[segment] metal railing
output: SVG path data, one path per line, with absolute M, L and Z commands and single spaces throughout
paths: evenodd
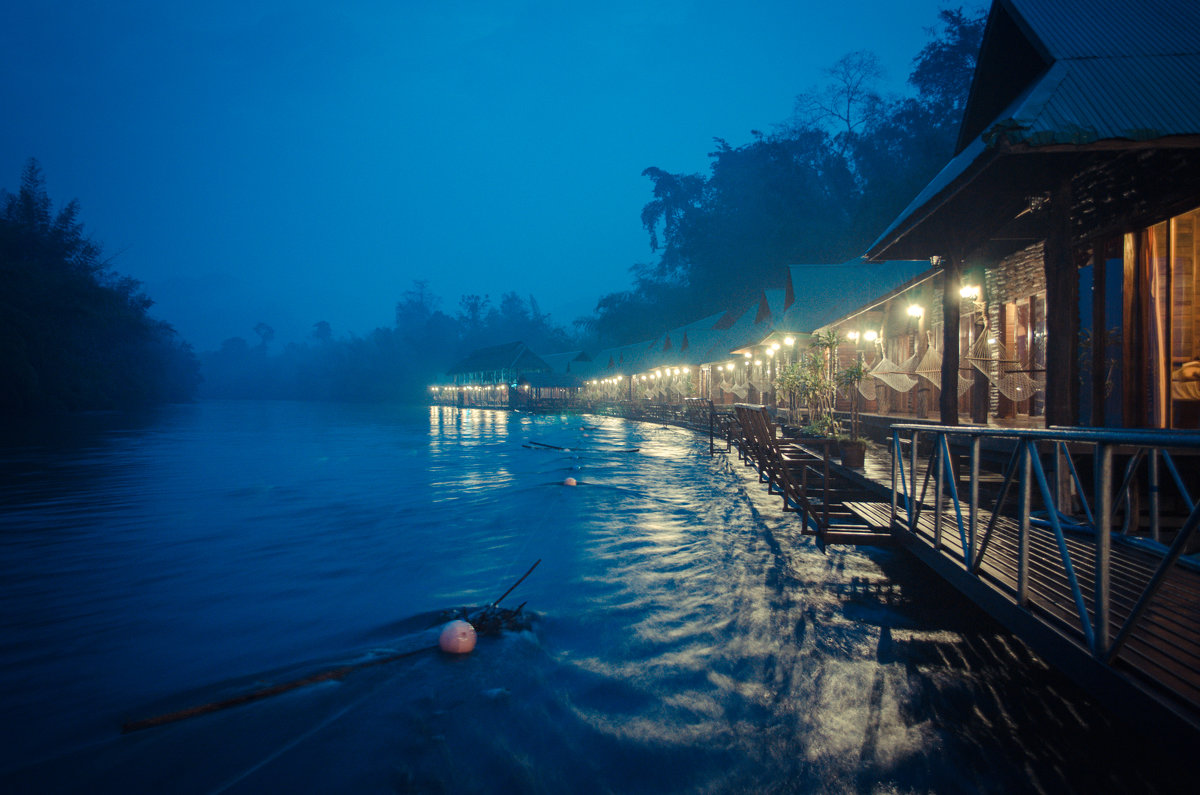
M 945 525 L 952 524 L 960 546 L 959 561 L 968 573 L 979 578 L 985 558 L 1000 524 L 1016 530 L 1016 581 L 1012 598 L 1027 610 L 1030 602 L 1030 539 L 1032 524 L 1052 532 L 1062 573 L 1070 589 L 1084 642 L 1095 657 L 1111 664 L 1162 587 L 1167 574 L 1184 554 L 1200 521 L 1200 509 L 1192 492 L 1200 490 L 1198 466 L 1181 471 L 1175 458 L 1200 454 L 1200 433 L 1177 431 L 1053 428 L 1044 430 L 961 427 L 920 424 L 893 425 L 891 470 L 892 488 L 891 517 L 893 528 L 903 524 L 910 533 L 930 535 L 928 520 L 922 526 L 922 515 L 933 512 L 931 540 L 934 549 L 946 553 Z M 1157 555 L 1157 566 L 1114 635 L 1111 609 L 1112 543 L 1127 540 Z M 1094 545 L 1091 592 L 1085 595 L 1073 560 L 1065 532 L 1080 533 Z M 999 488 L 986 506 L 981 505 L 981 465 L 985 451 L 1004 458 Z M 1167 546 L 1163 519 L 1182 520 Z M 1114 489 L 1115 458 L 1124 459 L 1124 475 Z M 1169 500 L 1161 490 L 1164 468 L 1174 491 Z M 967 471 L 961 478 L 968 494 L 958 493 L 964 445 Z M 1090 464 L 1091 483 L 1086 485 L 1077 461 Z M 926 461 L 919 495 L 916 484 L 921 460 Z M 1034 513 L 1035 496 L 1041 501 L 1042 514 Z M 1017 503 L 1011 509 L 1007 503 L 1015 490 Z M 1145 523 L 1140 506 L 1149 508 Z M 932 480 L 932 503 L 926 500 Z

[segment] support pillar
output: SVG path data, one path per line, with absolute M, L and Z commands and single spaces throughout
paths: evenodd
M 1071 243 L 1070 215 L 1073 198 L 1071 181 L 1068 176 L 1060 184 L 1050 199 L 1050 226 L 1045 243 L 1044 262 L 1046 285 L 1046 323 L 1047 333 L 1046 356 L 1046 425 L 1073 426 L 1079 422 L 1078 382 L 1079 278 Z
M 962 262 L 960 256 L 941 258 L 943 273 L 943 327 L 941 381 L 942 388 L 939 397 L 940 424 L 958 426 L 958 405 L 959 333 L 961 306 L 961 274 Z

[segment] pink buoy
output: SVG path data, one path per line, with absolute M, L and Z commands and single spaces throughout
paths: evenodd
M 471 652 L 476 644 L 476 631 L 470 623 L 462 620 L 456 620 L 448 623 L 443 629 L 439 638 L 439 646 L 442 651 L 454 654 L 463 654 Z
M 563 485 L 568 486 L 576 486 L 577 482 L 575 478 L 571 477 L 567 477 L 564 481 Z

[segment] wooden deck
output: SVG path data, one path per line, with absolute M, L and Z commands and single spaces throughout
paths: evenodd
M 954 508 L 947 499 L 943 505 L 941 534 L 936 543 L 932 484 L 915 527 L 909 527 L 902 501 L 895 524 L 891 523 L 891 456 L 885 447 L 872 450 L 861 477 L 876 484 L 877 499 L 847 502 L 844 507 L 875 533 L 894 532 L 897 540 L 982 606 L 1028 640 L 1046 656 L 1085 685 L 1123 707 L 1124 715 L 1137 715 L 1140 723 L 1163 722 L 1193 739 L 1200 728 L 1200 571 L 1177 563 L 1169 569 L 1159 589 L 1109 665 L 1091 651 L 1057 536 L 1046 523 L 1030 522 L 1027 602 L 1018 603 L 1020 522 L 1012 516 L 998 516 L 990 536 L 984 535 L 993 514 L 982 510 L 976 518 L 975 555 L 987 539 L 984 554 L 971 565 L 964 559 L 963 538 Z M 1161 564 L 1163 555 L 1117 537 L 1109 547 L 1109 639 L 1119 633 Z M 1097 552 L 1094 532 L 1064 529 L 1063 542 L 1088 622 L 1096 622 L 1095 596 Z M 996 473 L 983 472 L 983 489 L 994 492 L 1002 478 Z M 925 461 L 919 461 L 915 480 L 918 496 L 925 476 Z M 962 506 L 964 531 L 968 530 L 967 506 Z M 959 495 L 966 493 L 966 478 L 959 482 Z

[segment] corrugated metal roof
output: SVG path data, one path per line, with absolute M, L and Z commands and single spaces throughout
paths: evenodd
M 1143 142 L 1167 137 L 1200 135 L 1200 1 L 1185 0 L 997 0 L 1014 18 L 1027 36 L 1041 46 L 1055 62 L 1039 76 L 934 178 L 871 246 L 868 253 L 881 254 L 897 235 L 904 235 L 996 155 L 1014 147 L 1086 146 L 1100 142 Z M 977 69 L 1003 68 L 1003 53 L 992 53 L 993 63 L 980 63 Z
M 1003 136 L 1007 143 L 1040 146 L 1055 144 L 1085 145 L 1104 140 L 1144 141 L 1167 136 L 1200 133 L 1200 54 L 1184 55 L 1124 57 L 1111 59 L 1082 59 L 1057 62 L 1011 112 L 997 120 L 983 135 L 984 141 L 993 145 Z
M 550 371 L 550 366 L 534 353 L 522 342 L 513 342 L 506 344 L 477 349 L 473 351 L 447 371 L 447 375 L 454 375 L 488 371 L 508 370 L 531 371 Z
M 1022 22 L 1027 34 L 1033 36 L 1054 60 L 1130 56 L 1166 55 L 1197 52 L 1200 23 L 1200 4 L 1194 0 L 1002 0 L 1005 6 Z
M 839 264 L 789 266 L 789 277 L 796 300 L 774 324 L 774 330 L 784 332 L 809 333 L 879 296 L 886 294 L 928 268 L 929 261 L 892 260 L 879 262 L 869 262 L 861 257 Z

